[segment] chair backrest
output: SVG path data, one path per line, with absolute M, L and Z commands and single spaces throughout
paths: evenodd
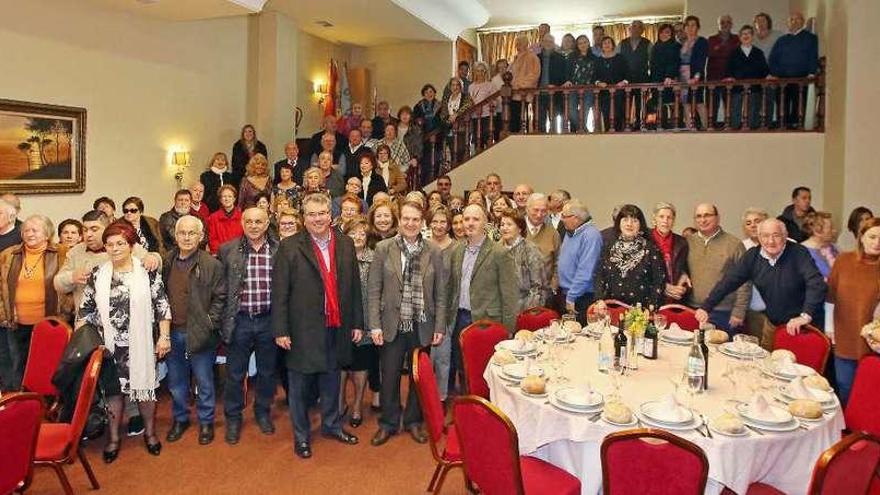
M 43 403 L 40 395 L 35 393 L 9 394 L 0 400 L 0 466 L 0 494 L 6 494 L 28 485 L 31 478 L 33 460 L 36 448 L 40 425 L 43 414 Z
M 52 382 L 52 377 L 58 367 L 65 349 L 70 339 L 72 331 L 69 325 L 60 319 L 49 317 L 37 323 L 33 329 L 27 362 L 22 381 L 22 389 L 48 396 L 58 396 L 58 390 Z
M 494 405 L 480 397 L 471 395 L 456 398 L 453 407 L 453 419 L 461 448 L 465 472 L 469 480 L 477 484 L 482 494 L 489 495 L 522 495 L 524 491 L 520 466 L 518 441 L 516 431 L 509 418 Z
M 534 331 L 539 329 L 548 327 L 551 321 L 560 318 L 559 313 L 551 309 L 543 307 L 533 307 L 520 313 L 517 318 L 517 326 L 516 330 L 522 330 L 522 329 Z
M 852 387 L 845 410 L 845 421 L 847 428 L 853 431 L 863 431 L 880 436 L 880 416 L 877 412 L 880 408 L 880 396 L 877 392 L 880 388 L 880 356 L 874 355 L 867 355 L 859 361 Z
M 81 383 L 76 403 L 71 420 L 71 426 L 70 430 L 71 438 L 68 439 L 68 452 L 75 452 L 77 448 L 90 411 L 92 406 L 103 359 L 104 347 L 100 346 L 94 350 L 86 366 Z
M 866 494 L 880 465 L 880 439 L 867 433 L 861 432 L 855 432 L 844 438 L 823 453 L 815 465 L 808 494 L 813 495 Z
M 463 362 L 467 393 L 480 396 L 489 399 L 488 385 L 482 375 L 494 352 L 495 345 L 509 337 L 507 329 L 500 323 L 489 320 L 478 320 L 462 330 L 459 339 Z
M 433 457 L 438 461 L 442 459 L 442 452 L 440 445 L 445 436 L 445 415 L 438 390 L 432 363 L 429 355 L 421 349 L 417 348 L 412 353 L 412 374 L 431 446 Z
M 625 430 L 610 434 L 603 440 L 600 451 L 603 477 L 603 494 L 610 495 L 649 493 L 656 495 L 696 495 L 703 494 L 707 481 L 709 464 L 704 452 L 699 446 L 663 430 L 649 429 Z M 637 467 L 638 475 L 634 475 L 633 466 Z M 674 472 L 675 476 L 668 475 Z
M 700 325 L 695 316 L 695 310 L 687 306 L 676 304 L 668 304 L 658 308 L 658 313 L 663 314 L 666 318 L 669 326 L 674 322 L 683 330 L 694 331 L 699 329 Z
M 808 325 L 802 328 L 801 332 L 796 335 L 789 335 L 784 324 L 776 327 L 774 339 L 774 349 L 786 349 L 794 353 L 797 362 L 812 368 L 819 374 L 823 374 L 831 349 L 831 341 L 821 331 L 814 327 Z
M 614 325 L 618 325 L 622 316 L 631 306 L 614 299 L 607 299 L 603 301 L 611 318 L 611 323 Z M 592 314 L 594 311 L 595 302 L 587 310 L 587 315 Z

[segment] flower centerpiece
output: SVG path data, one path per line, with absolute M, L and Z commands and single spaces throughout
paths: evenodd
M 649 316 L 648 311 L 639 305 L 627 309 L 624 315 L 624 322 L 626 330 L 634 337 L 638 338 L 642 338 L 649 322 Z

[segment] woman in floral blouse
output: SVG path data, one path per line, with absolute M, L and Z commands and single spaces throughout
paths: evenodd
M 500 231 L 502 243 L 512 254 L 515 264 L 519 269 L 519 312 L 534 307 L 543 306 L 549 293 L 550 286 L 548 273 L 546 273 L 543 255 L 534 243 L 525 239 L 523 235 L 526 230 L 526 223 L 524 218 L 516 209 L 509 208 L 500 212 Z

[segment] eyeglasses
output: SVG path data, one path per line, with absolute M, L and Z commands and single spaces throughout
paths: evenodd
M 279 226 L 283 228 L 287 228 L 294 227 L 296 226 L 296 222 L 279 222 Z
M 124 213 L 128 213 L 132 214 L 140 212 L 138 208 L 124 208 L 123 211 Z

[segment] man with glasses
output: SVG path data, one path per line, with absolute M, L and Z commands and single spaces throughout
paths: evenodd
M 165 259 L 162 274 L 172 312 L 171 351 L 167 356 L 169 387 L 172 397 L 173 424 L 165 439 L 170 443 L 179 440 L 190 425 L 189 401 L 191 393 L 191 377 L 194 378 L 199 428 L 198 442 L 202 445 L 210 444 L 214 438 L 215 394 L 213 368 L 226 295 L 226 283 L 222 264 L 199 246 L 204 238 L 204 225 L 198 217 L 191 215 L 184 215 L 177 220 L 174 227 L 175 246 Z
M 339 408 L 340 368 L 351 363 L 352 343 L 362 340 L 364 320 L 359 270 L 353 242 L 349 236 L 339 234 L 331 228 L 330 200 L 325 194 L 315 193 L 305 197 L 303 204 L 305 230 L 282 242 L 276 256 L 272 281 L 272 296 L 273 302 L 272 329 L 277 346 L 285 351 L 290 392 L 288 400 L 290 416 L 294 432 L 294 453 L 304 459 L 312 457 L 308 397 L 316 385 L 320 396 L 322 436 L 350 445 L 358 444 L 358 438 L 341 428 L 342 419 Z
M 723 231 L 720 225 L 720 218 L 716 205 L 704 203 L 696 206 L 694 216 L 694 224 L 698 232 L 688 238 L 689 249 L 688 258 L 689 281 L 684 282 L 692 288 L 687 297 L 687 303 L 694 307 L 700 307 L 712 289 L 743 255 L 745 251 L 743 244 L 737 237 Z M 717 327 L 725 330 L 729 333 L 738 333 L 743 324 L 750 297 L 751 287 L 748 283 L 736 288 L 736 292 L 728 295 L 713 305 L 713 310 L 708 319 Z
M 256 396 L 254 406 L 255 419 L 262 433 L 268 435 L 274 434 L 275 428 L 270 415 L 270 409 L 277 383 L 276 369 L 277 351 L 271 329 L 273 258 L 279 243 L 268 235 L 269 219 L 267 212 L 259 207 L 250 207 L 242 213 L 243 236 L 223 244 L 218 250 L 218 258 L 223 264 L 226 276 L 227 298 L 223 315 L 222 335 L 227 348 L 227 379 L 225 387 L 224 410 L 226 421 L 225 441 L 231 445 L 239 443 L 244 405 L 244 381 L 247 376 L 250 355 L 254 352 L 256 359 Z
M 787 239 L 788 233 L 784 223 L 776 219 L 767 219 L 760 223 L 758 229 L 759 246 L 751 247 L 711 290 L 696 313 L 697 320 L 703 323 L 710 319 L 710 313 L 727 295 L 750 282 L 760 293 L 766 304 L 765 314 L 774 327 L 765 327 L 761 340 L 764 348 L 771 348 L 776 326 L 785 325 L 788 334 L 796 335 L 804 325 L 810 324 L 825 300 L 827 285 L 806 248 L 801 245 Z

